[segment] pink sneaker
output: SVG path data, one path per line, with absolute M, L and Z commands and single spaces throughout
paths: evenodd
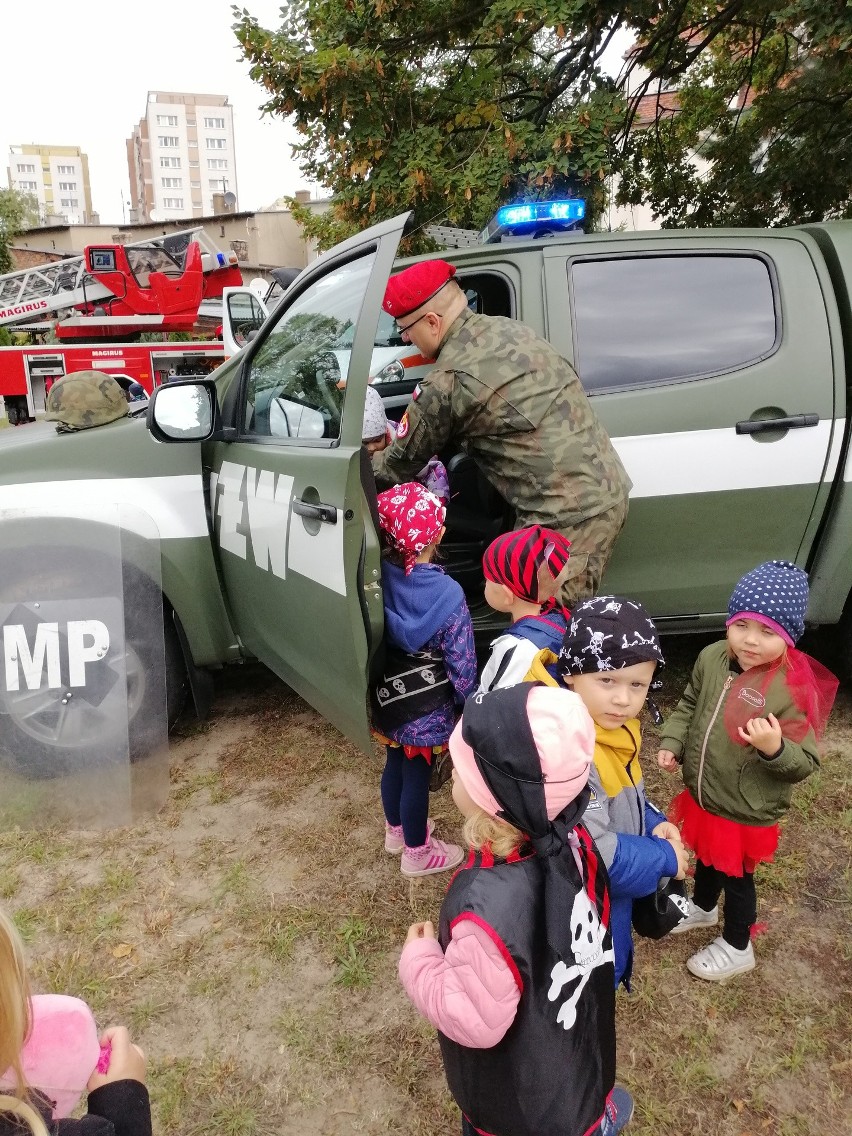
M 405 847 L 402 855 L 401 866 L 401 873 L 408 877 L 419 877 L 438 873 L 456 868 L 464 859 L 464 851 L 460 846 L 443 841 L 431 835 L 425 845 L 413 848 Z
M 405 846 L 402 826 L 390 826 L 386 821 L 384 847 L 386 852 L 395 855 L 401 854 Z M 430 817 L 427 822 L 427 841 L 432 834 L 434 827 L 434 822 Z

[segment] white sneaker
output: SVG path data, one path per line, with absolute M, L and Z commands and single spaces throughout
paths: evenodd
M 687 959 L 687 968 L 694 976 L 707 980 L 721 983 L 734 976 L 753 970 L 756 964 L 751 941 L 744 950 L 735 949 L 720 936 L 705 948 Z
M 670 934 L 675 935 L 701 927 L 712 927 L 718 925 L 718 905 L 709 911 L 702 909 L 689 900 L 689 915 L 671 930 Z

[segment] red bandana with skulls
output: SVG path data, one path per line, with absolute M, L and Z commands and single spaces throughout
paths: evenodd
M 417 555 L 435 541 L 444 525 L 446 508 L 439 498 L 415 481 L 396 486 L 378 495 L 378 509 L 381 528 L 387 535 L 392 546 L 403 553 L 405 574 L 409 575 L 413 568 Z

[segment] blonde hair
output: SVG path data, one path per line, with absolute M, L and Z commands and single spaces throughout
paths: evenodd
M 0 1073 L 11 1069 L 17 1081 L 16 1090 L 19 1096 L 24 1094 L 26 1086 L 21 1065 L 21 1052 L 31 1027 L 31 1014 L 28 983 L 22 942 L 19 933 L 8 915 L 0 909 Z
M 504 859 L 523 845 L 527 839 L 521 831 L 507 822 L 494 817 L 478 807 L 472 814 L 465 819 L 463 826 L 463 838 L 469 847 L 478 851 L 488 846 L 496 857 Z
M 18 1098 L 0 1093 L 0 1117 L 15 1117 L 24 1122 L 32 1136 L 49 1136 L 49 1132 L 42 1118 L 33 1107 Z
M 0 909 L 0 1075 L 8 1070 L 13 1073 L 15 1080 L 15 1096 L 0 1092 L 0 1115 L 12 1115 L 23 1121 L 33 1136 L 47 1136 L 47 1128 L 34 1108 L 23 1099 L 28 1091 L 21 1064 L 21 1055 L 24 1043 L 31 1029 L 31 1007 L 23 946 L 19 933 L 8 915 Z

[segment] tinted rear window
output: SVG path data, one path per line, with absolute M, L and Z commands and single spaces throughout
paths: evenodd
M 573 262 L 571 270 L 578 371 L 586 390 L 612 389 L 641 384 L 658 384 L 731 370 L 760 359 L 772 351 L 777 341 L 776 305 L 771 275 L 767 264 L 758 257 L 714 255 L 613 258 Z

